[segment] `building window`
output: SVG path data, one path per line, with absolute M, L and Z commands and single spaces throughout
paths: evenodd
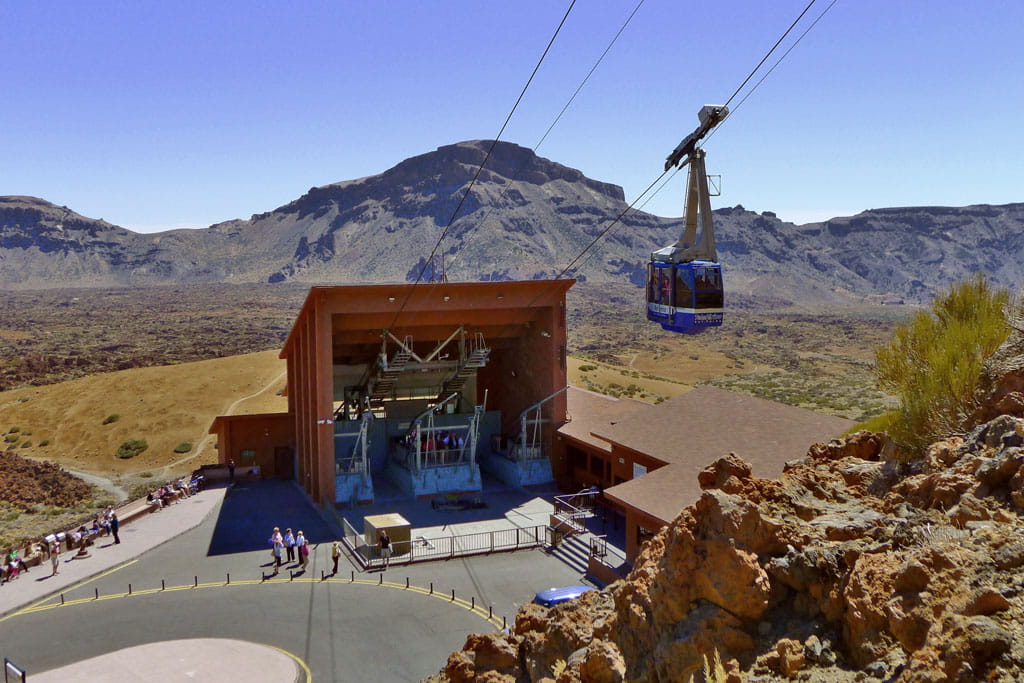
M 247 460 L 253 460 L 256 454 L 255 450 L 249 449 L 245 449 L 240 452 L 240 459 L 244 461 Z
M 603 477 L 604 473 L 604 460 L 599 457 L 593 456 L 590 458 L 589 469 L 590 473 L 598 476 L 599 477 Z

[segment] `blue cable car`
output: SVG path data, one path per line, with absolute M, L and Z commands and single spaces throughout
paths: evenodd
M 706 328 L 722 325 L 724 296 L 720 264 L 702 260 L 697 260 L 679 264 L 651 261 L 648 270 L 648 296 L 647 319 L 660 323 L 665 330 L 690 334 L 698 333 Z
M 666 160 L 665 171 L 681 164 L 688 166 L 688 174 L 684 232 L 679 241 L 652 253 L 648 271 L 647 302 L 647 319 L 660 323 L 663 329 L 680 333 L 694 334 L 711 327 L 722 325 L 724 314 L 724 295 L 721 267 L 717 260 L 710 195 L 704 161 L 705 152 L 695 146 L 705 135 L 729 114 L 725 105 L 705 105 L 698 114 L 700 126 L 683 140 Z

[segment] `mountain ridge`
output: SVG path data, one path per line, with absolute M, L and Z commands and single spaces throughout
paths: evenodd
M 0 197 L 0 286 L 11 289 L 204 283 L 293 282 L 328 283 L 416 280 L 432 247 L 461 201 L 461 207 L 442 245 L 448 277 L 453 280 L 525 279 L 554 276 L 627 207 L 621 186 L 595 180 L 513 143 L 497 142 L 470 193 L 464 193 L 493 142 L 476 140 L 449 145 L 406 159 L 380 174 L 322 185 L 273 210 L 196 229 L 141 233 L 84 216 L 39 198 L 19 196 Z M 1013 258 L 1024 249 L 1024 202 L 997 206 L 882 208 L 803 225 L 782 221 L 772 212 L 754 213 L 739 206 L 715 209 L 719 253 L 730 290 L 797 301 L 884 300 L 924 301 L 951 282 L 982 269 L 997 284 L 1012 286 L 1024 279 L 1024 267 Z M 682 221 L 631 210 L 570 275 L 582 280 L 643 282 L 648 253 L 678 239 Z

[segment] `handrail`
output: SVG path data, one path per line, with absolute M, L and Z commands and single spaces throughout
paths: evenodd
M 517 527 L 494 531 L 427 538 L 421 535 L 408 541 L 393 541 L 394 553 L 389 561 L 391 565 L 450 559 L 451 558 L 535 548 L 545 544 L 543 532 L 546 528 L 543 524 L 532 527 Z M 382 566 L 383 560 L 377 556 L 376 546 L 367 543 L 363 534 L 359 533 L 342 517 L 345 534 L 341 541 L 351 552 L 363 571 Z

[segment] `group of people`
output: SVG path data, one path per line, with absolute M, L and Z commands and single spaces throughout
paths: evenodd
M 310 543 L 301 529 L 294 535 L 291 528 L 286 528 L 283 535 L 279 527 L 274 527 L 269 539 L 274 567 L 273 575 L 278 574 L 281 566 L 284 562 L 295 563 L 304 571 L 307 567 L 311 550 Z M 333 563 L 332 575 L 337 574 L 338 563 L 341 555 L 341 545 L 339 541 L 333 541 L 331 549 L 331 555 Z
M 294 535 L 291 528 L 286 528 L 283 535 L 278 527 L 274 527 L 270 540 L 274 562 L 274 575 L 278 573 L 283 561 L 290 562 L 297 562 L 301 569 L 305 570 L 307 565 L 310 551 L 309 543 L 301 529 Z
M 183 498 L 187 498 L 197 493 L 199 488 L 200 478 L 194 478 L 188 481 L 183 477 L 175 481 L 170 481 L 158 488 L 150 491 L 147 495 L 147 503 L 157 509 L 157 511 L 173 503 L 179 502 Z
M 420 452 L 425 454 L 438 456 L 439 460 L 445 460 L 448 453 L 457 454 L 462 452 L 465 446 L 465 437 L 460 433 L 450 430 L 420 433 Z M 412 449 L 415 445 L 415 436 L 411 434 L 401 442 L 406 449 Z
M 9 548 L 4 556 L 2 566 L 0 566 L 0 583 L 5 583 L 18 577 L 21 572 L 28 573 L 28 567 L 19 555 L 16 548 Z
M 78 548 L 79 555 L 85 555 L 87 546 L 91 545 L 93 538 L 108 534 L 112 536 L 115 544 L 120 544 L 119 532 L 120 522 L 116 513 L 112 506 L 107 506 L 104 512 L 95 517 L 91 525 L 82 524 L 75 530 L 69 533 L 49 534 L 39 543 L 33 543 L 28 546 L 30 560 L 38 554 L 46 554 L 50 561 L 53 575 L 58 575 L 62 542 L 67 541 L 68 550 Z M 9 548 L 0 567 L 0 583 L 6 583 L 29 571 L 27 563 L 20 557 L 17 548 Z

